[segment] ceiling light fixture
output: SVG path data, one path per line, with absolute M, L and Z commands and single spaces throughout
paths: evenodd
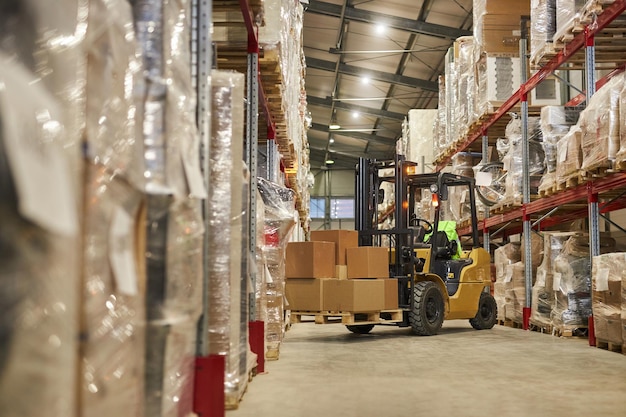
M 329 123 L 329 129 L 332 130 L 337 130 L 341 128 L 341 127 L 336 121 Z
M 385 32 L 386 28 L 383 24 L 380 24 L 376 25 L 376 33 L 381 34 L 383 34 Z
M 331 137 L 329 140 L 330 145 L 331 144 L 335 142 L 334 138 Z
M 369 84 L 370 80 L 368 77 L 365 76 L 361 78 L 361 82 L 364 84 Z
M 356 111 L 352 113 L 352 117 L 354 118 L 358 118 L 360 114 L 358 114 L 360 113 Z

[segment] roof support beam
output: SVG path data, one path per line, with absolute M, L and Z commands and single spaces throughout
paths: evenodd
M 317 123 L 312 123 L 311 129 L 318 131 L 324 132 L 328 132 L 332 133 L 337 136 L 345 136 L 353 138 L 372 142 L 386 145 L 391 146 L 395 146 L 395 138 L 387 138 L 375 135 L 357 132 L 347 132 L 333 131 L 329 129 L 328 125 L 325 125 Z
M 348 111 L 357 111 L 362 114 L 370 115 L 383 118 L 398 120 L 402 121 L 407 116 L 404 114 L 372 108 L 365 106 L 355 105 L 343 103 L 340 99 L 334 101 L 329 97 L 325 98 L 321 98 L 313 96 L 307 96 L 307 100 L 308 104 L 326 107 L 332 107 L 333 103 L 336 109 Z
M 406 76 L 379 71 L 369 70 L 346 64 L 340 64 L 338 68 L 338 72 L 347 75 L 351 75 L 359 77 L 366 76 L 374 80 L 385 82 L 393 84 L 397 84 L 413 88 L 417 87 L 424 90 L 438 92 L 438 82 L 429 81 Z M 333 62 L 310 57 L 306 57 L 306 66 L 310 68 L 334 72 L 337 64 Z
M 358 9 L 353 6 L 348 6 L 345 11 L 345 19 L 368 23 L 383 23 L 392 28 L 442 38 L 455 39 L 462 36 L 470 36 L 472 33 L 468 31 L 436 24 L 428 23 L 424 21 L 409 19 Z M 321 14 L 336 17 L 341 17 L 342 6 L 315 0 L 310 0 L 307 12 Z

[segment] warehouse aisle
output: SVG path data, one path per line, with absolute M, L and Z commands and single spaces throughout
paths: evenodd
M 250 385 L 239 410 L 229 411 L 226 417 L 399 417 L 435 415 L 442 416 L 565 416 L 569 417 L 597 415 L 605 417 L 626 415 L 626 356 L 590 347 L 582 339 L 560 339 L 549 335 L 498 326 L 490 331 L 475 332 L 464 320 L 445 323 L 440 335 L 432 337 L 415 337 L 407 329 L 376 327 L 370 335 L 360 336 L 350 334 L 340 325 L 295 324 L 286 336 L 279 361 L 267 363 L 268 374 L 257 376 Z

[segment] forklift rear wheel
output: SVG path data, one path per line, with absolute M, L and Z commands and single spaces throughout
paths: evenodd
M 440 289 L 434 282 L 428 281 L 415 283 L 413 294 L 413 309 L 409 314 L 409 321 L 414 334 L 427 336 L 434 335 L 438 332 L 442 325 L 444 318 L 444 301 L 442 293 Z
M 351 332 L 357 334 L 367 334 L 373 329 L 375 325 L 373 324 L 368 324 L 366 325 L 346 325 L 346 328 Z
M 486 293 L 481 293 L 478 310 L 475 317 L 469 320 L 472 327 L 477 330 L 489 329 L 493 328 L 497 320 L 497 305 L 493 295 Z

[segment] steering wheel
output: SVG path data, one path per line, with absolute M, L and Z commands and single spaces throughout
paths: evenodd
M 430 233 L 433 229 L 433 224 L 428 221 L 424 219 L 415 217 L 411 218 L 409 224 L 414 227 L 422 227 L 426 233 Z M 420 225 L 424 224 L 428 228 L 424 228 Z

